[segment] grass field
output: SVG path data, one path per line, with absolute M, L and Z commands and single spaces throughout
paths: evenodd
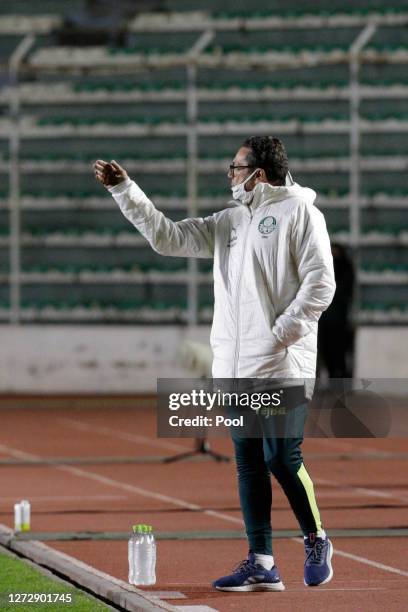
M 39 571 L 30 563 L 22 560 L 6 552 L 0 551 L 0 611 L 5 612 L 21 612 L 25 611 L 48 612 L 65 609 L 70 612 L 96 612 L 113 609 L 73 587 L 67 587 L 62 581 L 49 577 L 43 570 Z M 42 599 L 51 599 L 52 603 L 35 603 L 34 593 L 39 598 L 42 593 Z M 28 597 L 24 598 L 24 594 L 31 595 L 31 603 L 27 602 Z

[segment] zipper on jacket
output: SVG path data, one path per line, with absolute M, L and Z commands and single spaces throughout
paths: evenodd
M 234 359 L 233 378 L 236 379 L 236 373 L 237 369 L 239 352 L 240 348 L 240 298 L 241 290 L 242 272 L 246 251 L 247 240 L 249 231 L 253 218 L 253 213 L 249 204 L 248 209 L 250 216 L 250 220 L 247 227 L 245 235 L 242 255 L 240 263 L 240 274 L 238 278 L 238 282 L 236 298 L 236 343 Z

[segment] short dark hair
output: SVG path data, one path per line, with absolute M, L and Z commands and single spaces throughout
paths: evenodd
M 278 183 L 284 186 L 288 168 L 288 157 L 284 146 L 282 142 L 279 138 L 268 136 L 255 136 L 247 138 L 241 146 L 251 149 L 247 156 L 247 161 L 249 165 L 258 167 L 264 169 L 269 182 Z

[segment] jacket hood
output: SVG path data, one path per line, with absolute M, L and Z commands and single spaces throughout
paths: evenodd
M 289 186 L 274 186 L 268 183 L 258 183 L 255 188 L 255 194 L 251 205 L 253 210 L 261 206 L 284 200 L 290 198 L 297 197 L 302 199 L 311 204 L 316 200 L 316 192 L 309 188 L 300 186 L 299 184 L 295 183 Z
M 284 200 L 289 198 L 298 197 L 305 201 L 309 204 L 313 204 L 316 198 L 316 192 L 312 189 L 307 187 L 303 187 L 296 183 L 291 185 L 279 186 L 275 186 L 268 183 L 259 183 L 255 186 L 254 193 L 254 197 L 250 207 L 254 210 L 261 206 Z M 242 202 L 235 200 L 231 200 L 232 203 L 243 206 Z

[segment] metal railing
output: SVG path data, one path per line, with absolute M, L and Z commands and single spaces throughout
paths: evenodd
M 198 213 L 198 144 L 201 131 L 199 121 L 199 101 L 197 76 L 201 67 L 227 67 L 234 69 L 253 66 L 266 68 L 271 71 L 285 67 L 289 68 L 339 62 L 349 62 L 350 86 L 348 90 L 350 108 L 350 154 L 349 175 L 351 244 L 357 270 L 359 266 L 359 249 L 361 233 L 360 209 L 362 202 L 360 182 L 361 169 L 360 150 L 361 127 L 360 110 L 361 88 L 359 78 L 359 72 L 362 61 L 376 61 L 376 54 L 364 54 L 364 48 L 374 34 L 379 24 L 393 25 L 392 19 L 376 16 L 366 18 L 364 27 L 348 51 L 336 55 L 321 53 L 314 54 L 306 53 L 295 55 L 274 53 L 261 56 L 224 57 L 217 55 L 212 58 L 207 54 L 203 53 L 214 37 L 214 28 L 199 33 L 196 44 L 186 53 L 176 57 L 149 58 L 135 58 L 135 66 L 140 70 L 144 66 L 150 69 L 183 65 L 187 75 L 186 83 L 187 120 L 186 131 L 188 158 L 186 174 L 187 190 L 187 215 L 195 217 Z M 21 194 L 20 183 L 21 165 L 20 161 L 21 113 L 19 75 L 25 59 L 35 41 L 35 36 L 30 34 L 23 39 L 10 58 L 9 71 L 11 88 L 10 103 L 10 140 L 9 194 L 10 228 L 10 322 L 18 325 L 21 321 L 21 231 L 20 208 Z M 188 278 L 188 323 L 195 326 L 198 322 L 198 268 L 196 259 L 189 259 Z M 86 65 L 86 60 L 65 62 L 62 57 L 51 66 L 48 60 L 43 66 L 37 57 L 27 65 L 29 70 L 37 72 L 48 70 L 68 72 L 88 69 L 92 64 Z M 110 59 L 105 65 L 102 60 L 98 66 L 109 74 L 116 66 Z M 408 16 L 396 16 L 395 24 L 408 23 Z M 407 58 L 389 57 L 389 61 L 406 62 Z M 125 65 L 128 71 L 131 65 L 128 60 Z M 387 61 L 387 56 L 382 53 L 382 61 Z

